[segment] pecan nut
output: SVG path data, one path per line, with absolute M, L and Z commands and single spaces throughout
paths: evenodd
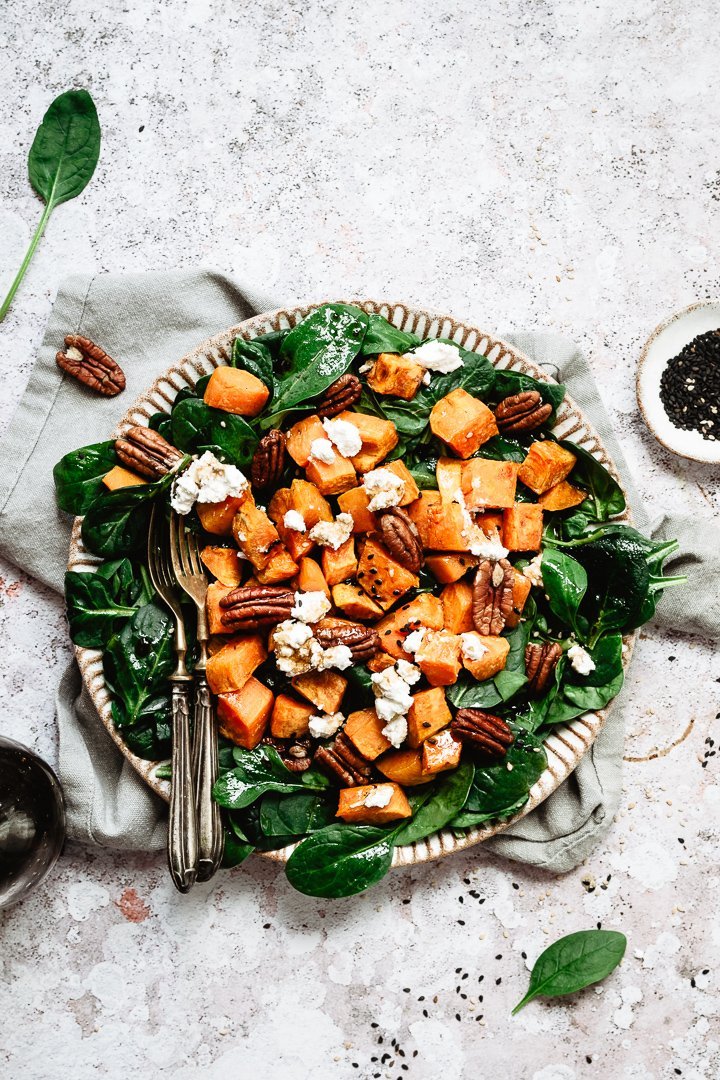
M 62 370 L 89 388 L 105 396 L 116 396 L 126 387 L 126 378 L 120 366 L 100 347 L 86 337 L 71 334 L 64 337 L 65 351 L 59 351 L 56 355 L 56 362 Z
M 487 754 L 499 757 L 505 756 L 514 739 L 512 731 L 507 723 L 500 717 L 476 708 L 461 708 L 456 714 L 450 726 L 451 732 L 463 742 L 469 742 Z
M 498 561 L 484 560 L 478 567 L 473 586 L 472 615 L 476 631 L 482 635 L 500 635 L 513 608 L 513 569 L 507 558 Z
M 323 394 L 318 402 L 317 413 L 321 418 L 332 418 L 349 408 L 360 398 L 362 391 L 362 385 L 359 379 L 351 373 L 347 373 L 334 382 Z
M 261 490 L 278 486 L 284 468 L 286 455 L 286 442 L 285 435 L 279 430 L 273 429 L 260 439 L 252 460 L 250 472 L 251 481 L 254 488 Z
M 421 540 L 416 526 L 405 510 L 398 507 L 391 507 L 378 514 L 379 527 L 382 539 L 394 559 L 413 573 L 418 574 L 424 563 L 424 555 Z
M 258 585 L 237 587 L 220 599 L 220 606 L 223 610 L 220 623 L 230 628 L 240 630 L 255 630 L 273 626 L 291 617 L 291 612 L 295 602 L 293 592 L 282 587 Z
M 336 737 L 332 745 L 328 746 L 319 746 L 315 753 L 314 761 L 341 781 L 343 785 L 349 787 L 365 784 L 371 779 L 372 769 L 369 763 L 358 752 L 353 746 L 345 734 L 341 732 Z
M 527 644 L 525 651 L 525 658 L 526 674 L 528 681 L 528 690 L 533 696 L 540 697 L 544 693 L 552 679 L 554 671 L 562 655 L 562 648 L 558 643 L 553 642 Z
M 272 736 L 267 736 L 262 739 L 262 745 L 272 746 L 277 752 L 286 768 L 292 772 L 298 773 L 306 771 L 312 764 L 310 739 L 306 736 L 294 739 L 278 739 Z
M 531 431 L 541 426 L 550 416 L 552 412 L 552 404 L 544 403 L 540 393 L 536 391 L 526 391 L 507 397 L 497 405 L 495 412 L 496 422 L 500 431 L 506 434 L 511 434 Z
M 357 624 L 319 627 L 315 628 L 315 636 L 322 648 L 327 649 L 335 646 L 344 645 L 349 649 L 355 663 L 365 663 L 374 657 L 380 647 L 380 640 L 378 632 L 373 628 Z
M 168 442 L 162 435 L 150 428 L 137 425 L 128 429 L 123 436 L 115 441 L 115 450 L 118 457 L 123 464 L 141 475 L 153 480 L 159 479 L 175 468 L 183 458 L 183 454 Z

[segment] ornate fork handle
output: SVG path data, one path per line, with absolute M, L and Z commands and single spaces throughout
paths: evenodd
M 220 865 L 223 849 L 223 833 L 219 807 L 212 798 L 212 789 L 218 774 L 217 736 L 215 728 L 215 717 L 208 685 L 204 671 L 195 669 L 195 727 L 193 753 L 196 782 L 196 798 L 198 829 L 198 881 L 207 881 L 214 875 Z
M 173 681 L 172 696 L 173 730 L 172 753 L 172 779 L 169 821 L 168 848 L 168 862 L 171 875 L 176 888 L 183 893 L 187 893 L 195 882 L 198 868 L 198 849 L 195 795 L 193 780 L 190 744 L 190 702 L 191 682 L 185 679 Z

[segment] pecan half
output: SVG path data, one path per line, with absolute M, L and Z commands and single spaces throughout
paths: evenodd
M 251 463 L 250 476 L 253 487 L 260 490 L 278 486 L 285 463 L 285 449 L 286 441 L 285 436 L 280 430 L 272 429 L 264 436 L 260 440 Z
M 511 729 L 503 719 L 495 715 L 476 708 L 461 708 L 449 726 L 451 731 L 460 741 L 472 743 L 485 753 L 499 757 L 505 756 L 514 739 Z
M 552 412 L 552 406 L 548 403 L 544 403 L 541 394 L 536 391 L 526 391 L 508 397 L 499 403 L 495 410 L 495 414 L 497 425 L 500 431 L 506 434 L 510 434 L 530 431 L 539 427 L 548 419 Z
M 380 640 L 378 632 L 373 628 L 357 624 L 349 624 L 336 626 L 317 627 L 314 635 L 324 650 L 334 646 L 343 645 L 350 649 L 353 659 L 357 663 L 364 663 L 373 658 L 380 648 Z
M 116 396 L 126 387 L 126 378 L 120 366 L 100 347 L 86 337 L 71 334 L 64 337 L 65 351 L 59 351 L 56 355 L 56 362 L 62 370 L 89 388 L 105 396 Z
M 284 765 L 292 772 L 305 772 L 312 764 L 310 740 L 308 736 L 290 740 L 277 739 L 272 736 L 267 736 L 262 739 L 262 745 L 268 745 L 276 749 Z
M 527 644 L 525 651 L 525 665 L 529 692 L 536 697 L 542 696 L 551 681 L 555 669 L 562 655 L 562 648 L 558 643 L 552 642 Z
M 138 425 L 132 427 L 120 438 L 115 441 L 115 452 L 122 463 L 141 475 L 153 480 L 159 479 L 171 471 L 183 459 L 183 454 L 173 446 L 161 435 L 152 429 Z
M 362 385 L 359 379 L 350 372 L 342 376 L 325 391 L 318 402 L 317 413 L 321 418 L 331 418 L 348 409 L 360 398 L 362 391 Z
M 371 778 L 372 770 L 370 765 L 357 751 L 352 745 L 347 737 L 341 732 L 336 737 L 331 746 L 321 746 L 315 751 L 314 762 L 333 774 L 341 781 L 344 786 L 356 786 L 364 784 Z
M 290 618 L 294 602 L 294 592 L 282 587 L 257 585 L 237 587 L 220 599 L 220 606 L 224 612 L 221 617 L 221 623 L 233 629 L 244 630 L 255 630 L 271 626 Z
M 472 608 L 473 622 L 478 633 L 482 635 L 499 635 L 504 628 L 507 618 L 513 610 L 513 569 L 507 558 L 498 561 L 484 560 L 478 567 L 473 586 L 473 599 Z
M 378 516 L 380 531 L 383 542 L 397 562 L 404 566 L 412 573 L 418 573 L 422 567 L 424 562 L 423 548 L 417 528 L 405 510 L 399 507 L 391 507 L 380 512 Z

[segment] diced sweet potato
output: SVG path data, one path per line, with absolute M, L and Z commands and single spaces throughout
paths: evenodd
M 479 561 L 478 557 L 467 553 L 460 554 L 444 553 L 435 553 L 426 555 L 425 562 L 426 566 L 440 584 L 447 584 L 458 581 L 466 575 L 469 570 L 477 565 Z
M 209 406 L 234 414 L 247 417 L 257 416 L 263 409 L 269 397 L 269 390 L 261 380 L 248 371 L 224 366 L 216 369 L 211 376 L 204 393 L 204 402 Z
M 343 729 L 345 735 L 349 738 L 360 754 L 369 761 L 374 760 L 391 747 L 390 741 L 381 733 L 385 723 L 378 717 L 374 708 L 367 708 L 350 713 Z
M 265 512 L 256 505 L 252 497 L 247 497 L 238 509 L 233 522 L 233 534 L 238 547 L 243 554 L 257 570 L 264 568 L 269 561 L 271 549 L 281 540 L 277 530 Z
M 331 714 L 339 711 L 347 685 L 347 679 L 335 671 L 326 670 L 321 672 L 311 671 L 293 678 L 292 685 L 294 689 L 323 712 Z
M 332 588 L 332 598 L 334 605 L 350 618 L 364 620 L 373 619 L 382 615 L 383 609 L 373 600 L 357 585 L 350 583 L 340 583 Z
M 506 620 L 506 626 L 511 629 L 516 627 L 519 623 L 524 606 L 531 589 L 531 581 L 517 569 L 513 568 L 513 608 Z
M 587 497 L 586 493 L 564 480 L 542 493 L 538 500 L 538 504 L 548 511 L 560 511 L 574 507 L 583 502 Z
M 569 475 L 577 460 L 572 453 L 551 440 L 532 442 L 525 460 L 521 464 L 518 476 L 519 480 L 537 494 L 541 494 L 563 481 Z
M 433 629 L 441 629 L 443 625 L 443 610 L 440 598 L 430 593 L 423 593 L 418 596 L 381 620 L 376 627 L 379 633 L 381 646 L 384 651 L 396 659 L 409 659 L 409 655 L 403 648 L 403 644 L 409 633 L 421 626 Z
M 385 611 L 411 588 L 417 588 L 420 578 L 394 559 L 382 544 L 370 537 L 365 544 L 357 568 L 357 580 L 365 592 Z
M 404 786 L 415 786 L 429 782 L 433 779 L 432 775 L 423 773 L 422 766 L 422 755 L 420 749 L 408 749 L 391 752 L 385 755 L 376 762 L 377 769 L 389 779 Z
M 279 694 L 275 700 L 270 722 L 270 733 L 275 738 L 295 738 L 308 734 L 310 717 L 316 713 L 315 707 L 301 702 L 286 694 Z
M 246 498 L 252 498 L 249 494 L 238 497 L 229 496 L 220 503 L 197 503 L 195 507 L 204 530 L 212 535 L 231 536 L 233 531 L 233 521 L 238 510 Z
M 419 649 L 415 654 L 415 661 L 432 687 L 448 686 L 455 683 L 461 667 L 460 654 L 460 637 L 444 629 L 426 631 Z
M 295 584 L 296 590 L 309 592 L 318 591 L 323 592 L 330 600 L 331 592 L 323 573 L 318 563 L 314 559 L 307 557 L 299 559 L 299 570 Z
M 469 541 L 465 533 L 466 529 L 461 508 L 457 503 L 444 501 L 439 491 L 422 491 L 419 498 L 408 507 L 407 512 L 416 525 L 423 547 L 440 551 L 468 551 Z
M 374 825 L 382 825 L 390 822 L 412 817 L 412 810 L 403 789 L 395 783 L 366 785 L 340 789 L 337 817 L 347 822 Z M 372 805 L 372 797 L 378 796 L 382 802 L 388 797 L 387 805 L 379 806 Z M 369 798 L 371 805 L 365 805 Z
M 321 561 L 323 574 L 328 585 L 331 589 L 339 583 L 346 581 L 355 576 L 358 565 L 355 549 L 355 541 L 351 535 L 337 550 L 325 546 L 322 550 Z
M 432 432 L 450 446 L 459 457 L 466 459 L 476 452 L 482 444 L 499 432 L 493 412 L 482 402 L 461 388 L 456 388 L 435 404 L 431 410 L 429 422 Z
M 514 502 L 519 465 L 515 462 L 476 458 L 462 463 L 462 488 L 467 508 L 472 511 L 481 511 L 487 508 L 500 508 L 511 507 Z
M 363 486 L 359 486 L 350 489 L 338 496 L 338 505 L 341 512 L 350 514 L 353 520 L 353 533 L 359 533 L 371 532 L 377 529 L 378 523 L 376 515 L 368 509 L 369 498 Z
M 232 591 L 232 587 L 225 586 L 219 582 L 214 582 L 209 584 L 206 596 L 206 609 L 209 633 L 212 635 L 229 634 L 234 633 L 231 629 L 223 625 L 221 621 L 223 610 L 220 606 L 220 599 Z
M 404 507 L 415 501 L 419 497 L 420 491 L 412 475 L 403 462 L 399 458 L 389 462 L 383 463 L 382 468 L 386 469 L 402 479 L 405 485 L 399 505 Z
M 206 546 L 201 552 L 201 560 L 206 567 L 222 585 L 234 587 L 239 585 L 242 577 L 238 551 L 232 548 L 213 546 Z
M 362 440 L 362 445 L 360 453 L 351 459 L 356 471 L 362 474 L 375 468 L 390 452 L 397 445 L 399 437 L 395 426 L 392 422 L 367 414 L 346 411 L 340 414 L 339 418 L 353 424 L 359 430 Z
M 258 583 L 267 585 L 276 584 L 293 578 L 298 572 L 298 565 L 282 543 L 278 543 L 270 549 L 268 560 L 262 569 L 256 567 L 255 574 Z
M 102 481 L 103 485 L 111 491 L 134 486 L 138 486 L 148 484 L 148 480 L 121 466 L 114 466 L 109 472 L 105 474 Z
M 459 581 L 446 585 L 441 594 L 445 629 L 456 635 L 474 630 L 472 614 L 473 591 L 470 583 L 466 581 Z
M 475 518 L 475 522 L 478 526 L 488 538 L 496 538 L 501 537 L 502 533 L 503 519 L 501 511 L 493 512 L 479 513 Z
M 274 696 L 271 690 L 251 676 L 240 690 L 219 694 L 217 702 L 217 714 L 220 734 L 245 749 L 253 749 L 259 744 L 265 733 L 273 708 Z
M 309 459 L 312 442 L 318 439 L 326 439 L 327 435 L 318 416 L 314 414 L 297 421 L 286 433 L 286 449 L 288 454 L 296 464 L 302 468 L 306 467 Z
M 451 503 L 455 501 L 456 492 L 462 488 L 462 462 L 458 459 L 446 457 L 440 457 L 436 467 L 436 478 L 440 495 L 445 502 Z
M 274 523 L 280 538 L 292 557 L 296 561 L 305 556 L 313 549 L 314 543 L 308 536 L 308 527 L 304 532 L 287 527 L 284 522 L 285 516 L 288 512 L 295 509 L 293 502 L 290 488 L 280 488 L 273 495 L 268 506 L 268 515 Z
M 434 774 L 456 768 L 459 765 L 462 751 L 462 743 L 454 737 L 450 729 L 446 728 L 426 740 L 422 747 L 422 769 L 425 774 Z
M 314 458 L 309 459 L 305 468 L 307 480 L 315 485 L 322 495 L 338 495 L 356 486 L 357 482 L 357 477 L 355 469 L 351 461 L 341 455 L 336 450 L 334 459 L 330 464 Z
M 408 713 L 408 744 L 414 748 L 419 747 L 427 738 L 448 725 L 451 719 L 451 713 L 446 702 L 445 693 L 443 687 L 435 687 L 427 690 L 420 691 L 413 695 L 413 704 Z
M 207 661 L 206 677 L 211 691 L 216 694 L 239 690 L 243 687 L 254 671 L 268 657 L 263 639 L 258 635 L 242 635 L 232 639 Z
M 329 503 L 314 484 L 306 480 L 297 478 L 292 481 L 290 488 L 290 509 L 294 509 L 303 517 L 308 531 L 321 521 L 333 521 L 333 513 Z
M 543 529 L 543 510 L 540 505 L 529 503 L 517 503 L 512 507 L 503 511 L 503 545 L 511 551 L 539 551 L 541 546 Z
M 479 660 L 473 660 L 463 657 L 463 665 L 473 676 L 477 680 L 481 682 L 492 677 L 505 667 L 510 648 L 508 639 L 501 636 L 491 636 L 481 635 L 473 632 L 474 637 L 485 650 Z
M 367 376 L 368 385 L 376 392 L 383 395 L 392 395 L 407 400 L 411 400 L 417 392 L 421 384 L 426 370 L 418 363 L 408 357 L 389 353 L 380 353 Z
M 388 654 L 384 652 L 378 652 L 372 659 L 367 662 L 367 666 L 370 671 L 374 673 L 378 673 L 390 667 L 394 666 L 395 660 Z

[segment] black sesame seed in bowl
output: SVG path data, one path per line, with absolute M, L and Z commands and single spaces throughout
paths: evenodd
M 720 329 L 715 329 L 696 337 L 669 361 L 661 376 L 660 397 L 669 418 L 677 427 L 698 432 L 707 440 L 714 441 L 720 436 Z

